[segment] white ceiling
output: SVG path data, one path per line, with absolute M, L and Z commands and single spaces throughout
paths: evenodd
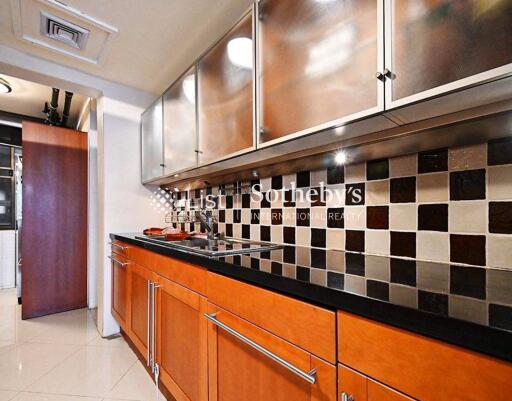
M 32 82 L 27 81 L 1 74 L 0 77 L 8 81 L 12 88 L 12 92 L 7 94 L 0 93 L 0 111 L 4 111 L 43 119 L 47 116 L 42 112 L 45 102 L 50 102 L 52 93 L 52 88 Z M 81 111 L 88 99 L 84 96 L 75 93 L 72 99 L 68 127 L 75 127 Z M 58 112 L 62 117 L 62 111 L 64 104 L 64 91 L 60 91 Z
M 64 3 L 118 29 L 111 41 L 102 62 L 97 65 L 75 59 L 21 40 L 15 36 L 12 15 L 12 3 L 19 0 L 1 0 L 0 5 L 0 43 L 33 55 L 41 57 L 117 82 L 158 95 L 193 62 L 195 58 L 220 37 L 251 6 L 252 0 L 110 0 L 106 1 L 90 0 L 63 0 Z M 43 5 L 49 0 L 38 0 L 25 3 L 36 6 Z

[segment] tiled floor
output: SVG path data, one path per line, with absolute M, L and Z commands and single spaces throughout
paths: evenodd
M 123 400 L 142 401 L 165 401 L 164 397 L 158 392 L 141 364 L 123 339 L 105 340 L 98 333 L 90 311 L 83 309 L 22 321 L 20 308 L 17 304 L 16 293 L 12 290 L 0 290 L 0 401 L 119 401 Z

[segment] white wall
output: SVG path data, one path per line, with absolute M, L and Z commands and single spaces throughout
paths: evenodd
M 16 269 L 15 260 L 16 262 L 15 253 L 16 249 L 15 236 L 15 230 L 0 230 L 0 289 L 15 287 L 15 267 Z
M 102 335 L 106 336 L 116 333 L 119 329 L 110 312 L 110 296 L 111 276 L 109 259 L 107 257 L 110 253 L 109 232 L 133 232 L 140 231 L 145 227 L 163 225 L 164 215 L 152 207 L 150 198 L 153 189 L 140 185 L 140 140 L 139 136 L 140 114 L 155 99 L 153 95 L 87 74 L 40 58 L 34 57 L 0 44 L 0 72 L 63 89 L 75 91 L 96 98 L 97 122 L 97 143 L 90 138 L 90 148 L 93 153 L 96 145 L 97 169 L 91 168 L 89 182 L 93 184 L 88 197 L 97 201 L 89 211 L 90 220 L 89 227 L 94 233 L 89 241 L 89 258 L 96 256 L 97 264 L 96 270 L 98 279 L 97 287 L 98 327 Z

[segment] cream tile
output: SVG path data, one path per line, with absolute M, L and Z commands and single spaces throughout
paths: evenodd
M 345 203 L 345 184 L 337 184 L 335 185 L 328 185 L 326 193 L 326 206 L 331 208 L 338 207 L 343 207 Z
M 270 260 L 266 259 L 260 259 L 260 270 L 265 272 L 270 273 L 271 271 L 271 264 Z
M 345 229 L 366 229 L 366 206 L 348 206 L 344 208 L 345 224 Z
M 78 345 L 39 344 L 31 343 L 25 343 L 11 348 L 1 355 L 0 362 L 0 389 L 9 390 L 22 390 L 31 385 L 54 368 L 79 349 Z
M 81 396 L 100 397 L 105 397 L 106 395 L 136 361 L 136 357 L 132 352 L 122 348 L 96 347 L 88 346 L 81 349 L 36 382 L 25 389 L 29 391 L 56 394 L 65 394 Z
M 316 187 L 321 185 L 319 184 L 323 183 L 326 184 L 327 180 L 327 171 L 326 169 L 323 169 L 319 170 L 311 171 L 310 176 L 310 182 L 312 187 Z
M 480 144 L 468 146 L 460 147 L 449 149 L 449 161 L 449 170 L 460 170 L 475 169 L 484 168 L 486 165 L 486 144 Z
M 296 184 L 296 174 L 289 174 L 283 176 L 283 188 L 288 189 L 292 188 L 292 184 Z
M 233 222 L 233 209 L 226 209 L 225 212 L 225 223 L 228 224 L 232 224 Z
M 99 398 L 84 397 L 65 395 L 58 395 L 37 393 L 33 393 L 21 392 L 11 401 L 100 401 L 103 399 Z
M 389 290 L 389 298 L 391 303 L 413 308 L 417 308 L 417 290 L 411 287 L 394 284 L 391 284 Z
M 265 178 L 261 178 L 260 181 L 260 190 L 261 192 L 265 192 L 271 189 L 271 177 L 267 177 Z
M 389 163 L 390 173 L 390 177 L 400 177 L 416 175 L 417 171 L 417 155 L 415 154 L 391 158 L 390 157 Z
M 250 228 L 250 235 L 251 239 L 256 241 L 260 240 L 260 232 L 259 225 L 251 225 Z
M 418 202 L 432 202 L 447 201 L 449 194 L 448 173 L 421 174 L 417 178 L 417 198 Z
M 487 269 L 487 283 L 486 281 L 487 289 L 487 300 L 491 302 L 508 304 L 512 304 L 512 271 L 506 270 L 491 269 Z
M 275 243 L 283 243 L 283 230 L 282 226 L 271 226 L 271 241 Z
M 449 233 L 427 232 L 417 232 L 417 258 L 423 260 L 441 262 L 449 262 Z
M 298 247 L 297 249 L 296 247 L 297 255 L 297 261 L 296 259 L 297 265 L 306 266 L 306 267 L 310 266 L 311 262 L 310 261 L 310 251 L 308 248 Z
M 310 228 L 308 227 L 296 227 L 296 245 L 303 246 L 310 246 Z
M 345 232 L 344 230 L 336 229 L 327 229 L 326 234 L 326 245 L 327 249 L 331 249 L 344 250 L 345 244 Z
M 366 252 L 370 254 L 381 255 L 389 255 L 390 245 L 390 236 L 389 231 L 385 230 L 367 230 L 365 233 L 365 247 Z
M 389 209 L 390 213 L 390 219 L 389 226 L 391 230 L 417 230 L 417 205 L 413 203 L 410 204 L 391 204 Z
M 12 400 L 17 393 L 14 391 L 10 391 L 0 390 L 0 401 L 8 401 Z
M 293 278 L 295 279 L 296 277 L 296 269 L 295 265 L 286 263 L 283 263 L 282 267 L 283 271 L 283 275 L 284 277 Z
M 233 237 L 236 238 L 241 238 L 242 236 L 241 224 L 240 224 L 236 223 L 238 224 L 233 224 Z
M 271 225 L 271 210 L 270 208 L 260 209 L 260 225 Z
M 449 300 L 449 316 L 452 317 L 484 325 L 486 325 L 488 321 L 487 314 L 487 307 L 486 302 L 470 298 L 455 296 L 451 296 Z
M 316 228 L 326 228 L 327 226 L 327 209 L 324 207 L 312 207 L 310 210 L 310 226 Z
M 450 270 L 448 264 L 425 262 L 418 261 L 416 265 L 417 273 L 417 287 L 418 289 L 436 292 L 443 292 L 445 293 L 449 291 L 449 278 Z
M 390 200 L 390 187 L 389 180 L 382 180 L 380 181 L 373 181 L 367 182 L 366 187 L 366 205 L 385 205 L 389 204 Z
M 157 388 L 144 368 L 139 362 L 136 362 L 108 394 L 107 398 L 127 400 L 134 400 L 155 401 L 166 400 Z
M 345 168 L 345 182 L 348 183 L 353 183 L 366 181 L 366 163 L 359 163 L 361 164 L 356 164 L 346 165 Z
M 390 264 L 389 259 L 384 259 L 380 256 L 376 256 L 367 255 L 365 258 L 365 275 L 367 278 L 379 280 L 384 281 L 390 281 Z
M 343 272 L 345 271 L 345 254 L 342 252 L 327 252 L 326 259 L 326 266 L 328 270 Z
M 366 282 L 364 277 L 352 275 L 350 274 L 346 274 L 344 278 L 344 289 L 345 291 L 353 293 L 362 295 L 366 295 Z
M 241 212 L 241 223 L 244 224 L 250 224 L 251 220 L 251 210 L 249 209 L 242 209 Z
M 497 200 L 512 199 L 512 165 L 503 166 L 489 167 L 487 172 L 488 176 L 488 196 L 489 200 Z
M 491 267 L 499 267 L 503 268 L 512 269 L 512 236 L 487 235 L 487 265 Z
M 326 286 L 327 280 L 327 275 L 326 270 L 322 270 L 313 268 L 310 271 L 310 279 L 311 283 L 319 285 Z
M 287 226 L 292 227 L 296 225 L 296 209 L 294 208 L 284 208 L 283 210 L 282 217 L 283 215 L 283 220 L 282 222 L 283 226 Z
M 449 203 L 449 231 L 452 233 L 485 233 L 487 229 L 487 201 L 455 201 Z

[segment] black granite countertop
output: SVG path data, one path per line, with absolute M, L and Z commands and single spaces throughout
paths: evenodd
M 203 266 L 211 271 L 331 309 L 339 309 L 512 362 L 512 271 L 426 262 L 296 246 L 287 246 L 282 249 L 259 253 L 211 258 L 188 253 L 135 238 L 136 234 L 111 234 L 111 239 L 116 239 L 139 246 L 148 250 Z

